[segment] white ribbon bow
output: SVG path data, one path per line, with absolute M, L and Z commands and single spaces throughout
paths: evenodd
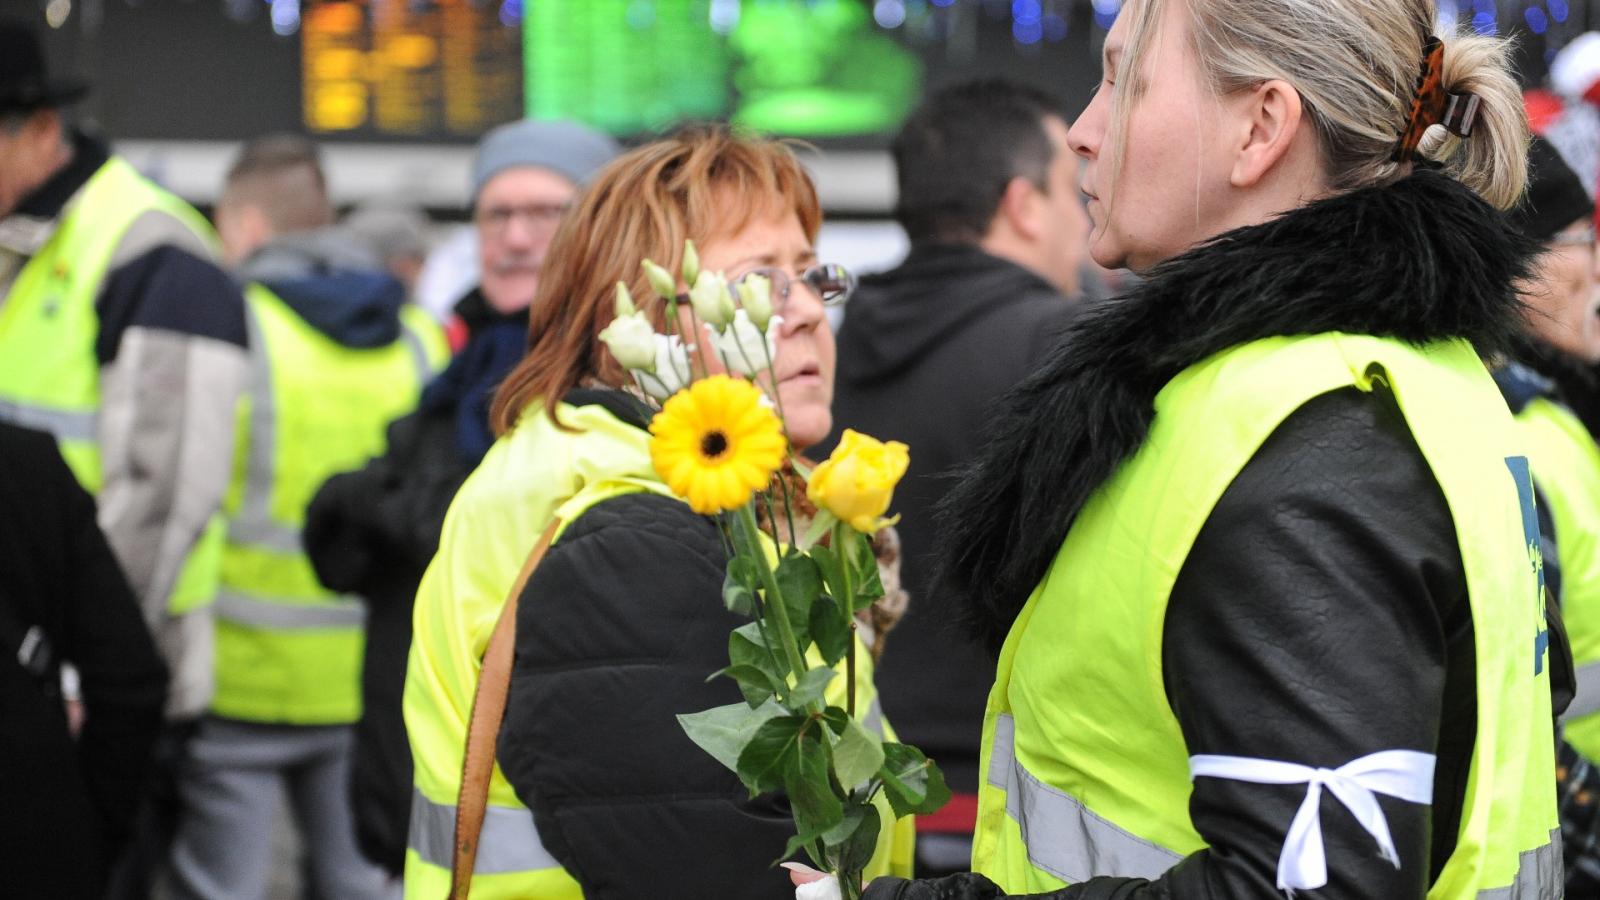
M 1289 827 L 1278 864 L 1277 887 L 1292 896 L 1295 890 L 1322 888 L 1327 882 L 1327 865 L 1319 812 L 1322 789 L 1325 785 L 1377 842 L 1382 858 L 1399 868 L 1400 862 L 1386 819 L 1373 792 L 1381 793 L 1418 804 L 1431 804 L 1436 756 L 1411 750 L 1387 750 L 1361 757 L 1334 770 L 1278 761 L 1222 755 L 1197 755 L 1190 757 L 1191 777 L 1209 776 L 1262 784 L 1308 784 L 1306 795 Z

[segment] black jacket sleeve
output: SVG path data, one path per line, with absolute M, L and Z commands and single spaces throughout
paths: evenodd
M 453 426 L 449 418 L 416 412 L 397 420 L 388 427 L 386 453 L 369 461 L 362 469 L 332 476 L 318 491 L 308 507 L 303 542 L 318 579 L 331 590 L 361 594 L 369 602 L 397 599 L 387 587 L 396 580 L 396 568 L 417 579 L 434 556 L 448 508 L 471 470 L 455 456 Z
M 39 625 L 47 636 L 55 659 L 73 664 L 79 672 L 85 720 L 76 745 L 76 763 L 99 822 L 105 845 L 112 853 L 125 838 L 150 764 L 152 748 L 160 728 L 168 675 L 141 614 L 137 600 L 97 524 L 95 501 L 77 482 L 49 435 L 5 426 L 0 429 L 0 449 L 8 462 L 8 477 L 0 480 L 0 511 L 13 519 L 0 538 L 0 586 L 22 626 Z
M 101 815 L 108 846 L 115 847 L 125 839 L 137 807 L 160 727 L 169 676 L 143 619 L 139 604 L 97 523 L 95 502 L 76 482 L 64 463 L 58 462 L 62 497 L 71 517 L 69 581 L 62 599 L 66 605 L 66 625 L 61 654 L 78 668 L 86 718 L 79 738 L 80 762 L 87 785 Z
M 594 900 L 681 895 L 665 879 L 689 879 L 696 897 L 791 898 L 784 872 L 772 868 L 793 829 L 783 800 L 765 796 L 752 800 L 734 775 L 688 739 L 674 716 L 741 701 L 733 681 L 707 676 L 726 665 L 729 633 L 742 622 L 724 609 L 720 598 L 726 560 L 715 526 L 676 500 L 647 494 L 625 496 L 598 504 L 572 523 L 534 574 L 519 602 L 515 662 L 497 759 L 521 800 L 532 809 L 543 844 Z
M 1329 791 L 1320 802 L 1330 882 L 1315 895 L 1330 900 L 1420 900 L 1454 846 L 1475 729 L 1472 628 L 1464 575 L 1449 507 L 1391 398 L 1349 389 L 1316 398 L 1285 421 L 1228 488 L 1199 534 L 1174 586 L 1165 627 L 1164 668 L 1168 696 L 1182 728 L 1189 754 L 1225 754 L 1336 768 L 1369 753 L 1398 748 L 1439 754 L 1432 808 L 1378 795 L 1402 864 L 1398 870 L 1380 858 L 1374 841 Z M 1277 861 L 1290 823 L 1306 793 L 1305 785 L 1270 786 L 1202 776 L 1196 780 L 1190 806 L 1193 825 L 1209 845 L 1155 880 L 1100 878 L 1050 894 L 1057 900 L 1269 900 L 1283 896 L 1276 886 Z M 885 883 L 868 891 L 870 900 L 979 900 L 1002 895 L 982 876 L 964 875 L 931 883 Z

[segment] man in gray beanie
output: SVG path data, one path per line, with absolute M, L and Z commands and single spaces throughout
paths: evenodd
M 537 288 L 539 269 L 557 224 L 579 189 L 601 166 L 617 154 L 619 148 L 611 138 L 576 123 L 523 120 L 495 128 L 480 142 L 472 173 L 472 205 L 479 246 L 482 297 L 495 312 L 507 315 L 527 308 Z
M 522 356 L 527 342 L 527 309 L 534 297 L 540 265 L 560 218 L 580 188 L 619 149 L 608 137 L 570 123 L 521 121 L 497 128 L 482 140 L 473 170 L 472 199 L 482 263 L 482 283 L 457 304 L 450 332 L 457 351 L 450 365 L 424 392 L 418 412 L 391 424 L 386 451 L 362 468 L 327 480 L 308 508 L 302 538 L 313 568 L 328 589 L 361 596 L 368 606 L 361 721 L 357 723 L 350 790 L 358 845 L 365 855 L 398 877 L 404 870 L 412 795 L 412 763 L 401 711 L 414 596 L 435 549 L 450 499 L 495 439 L 488 422 L 488 404 L 495 387 Z

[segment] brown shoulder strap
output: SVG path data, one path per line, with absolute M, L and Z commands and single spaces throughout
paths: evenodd
M 478 849 L 478 841 L 485 818 L 489 785 L 496 757 L 496 745 L 508 695 L 513 658 L 518 602 L 528 580 L 545 555 L 560 524 L 557 518 L 545 531 L 529 555 L 508 595 L 485 652 L 471 712 L 464 756 L 462 779 L 456 814 L 450 900 L 467 900 Z

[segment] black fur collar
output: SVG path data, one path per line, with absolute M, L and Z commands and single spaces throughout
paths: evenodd
M 1028 596 L 1046 572 L 1085 501 L 1144 440 L 1153 415 L 1153 399 L 1179 371 L 1221 350 L 1263 337 L 1339 331 L 1389 336 L 1419 343 L 1446 337 L 1466 337 L 1485 354 L 1500 351 L 1518 330 L 1520 303 L 1513 288 L 1537 250 L 1510 228 L 1492 207 L 1443 174 L 1421 171 L 1389 187 L 1358 190 L 1308 205 L 1260 225 L 1238 229 L 1164 264 L 1133 292 L 1085 311 L 1037 373 L 1002 402 L 984 447 L 940 507 L 940 582 L 949 596 L 961 597 L 970 626 L 996 651 Z

